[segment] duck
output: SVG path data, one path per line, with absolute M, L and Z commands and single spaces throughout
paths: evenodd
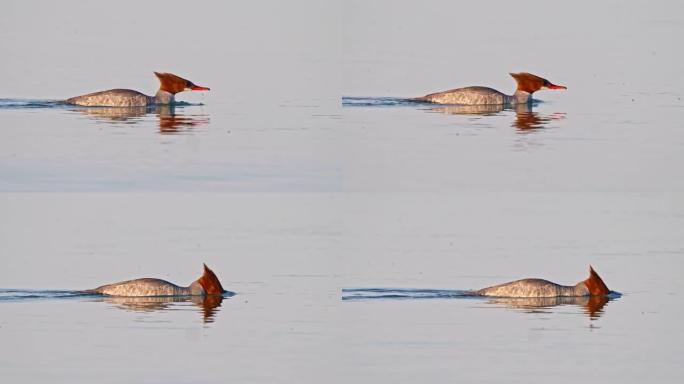
M 592 266 L 590 265 L 588 278 L 574 285 L 568 286 L 558 284 L 547 280 L 536 278 L 528 278 L 505 283 L 485 288 L 470 292 L 471 295 L 476 296 L 515 298 L 535 298 L 568 297 L 606 296 L 612 293 Z
M 528 104 L 532 102 L 532 97 L 533 93 L 543 89 L 554 90 L 567 90 L 566 86 L 554 84 L 544 78 L 525 72 L 518 73 L 509 73 L 517 81 L 517 87 L 513 95 L 507 95 L 492 88 L 480 86 L 473 86 L 448 90 L 410 99 L 409 101 L 439 104 L 474 105 L 509 105 Z
M 169 73 L 153 72 L 160 81 L 160 86 L 155 96 L 149 96 L 137 91 L 128 89 L 113 89 L 72 97 L 65 100 L 66 104 L 81 106 L 128 107 L 144 107 L 158 105 L 167 105 L 175 103 L 175 95 L 180 92 L 187 91 L 210 91 L 209 87 L 199 86 L 188 80 L 174 74 Z
M 129 297 L 182 296 L 198 296 L 221 295 L 229 292 L 224 289 L 215 273 L 205 264 L 202 276 L 193 282 L 188 287 L 179 286 L 165 280 L 154 278 L 142 278 L 113 283 L 84 291 L 89 294 L 96 294 L 108 296 Z

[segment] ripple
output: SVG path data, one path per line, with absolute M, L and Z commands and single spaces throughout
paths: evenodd
M 342 289 L 342 300 L 358 300 L 381 299 L 433 299 L 456 298 L 475 297 L 469 291 L 459 290 L 418 289 L 379 288 L 355 288 L 351 289 Z

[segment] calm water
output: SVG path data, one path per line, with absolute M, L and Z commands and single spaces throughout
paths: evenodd
M 336 348 L 321 352 L 321 345 L 335 345 L 339 303 L 337 256 L 341 234 L 333 191 L 339 188 L 339 167 L 332 152 L 331 125 L 339 119 L 340 105 L 312 99 L 307 106 L 285 104 L 257 107 L 266 114 L 235 112 L 219 103 L 137 111 L 104 108 L 80 109 L 57 105 L 6 105 L 18 102 L 5 100 L 0 112 L 3 139 L 0 171 L 2 183 L 0 242 L 3 265 L 0 274 L 0 369 L 4 379 L 17 382 L 226 382 L 310 382 L 335 372 Z M 216 271 L 225 288 L 236 294 L 219 300 L 118 299 L 79 294 L 75 291 L 137 277 L 159 277 L 185 286 L 200 276 L 203 261 Z M 196 370 L 193 364 L 215 368 Z
M 684 28 L 681 3 L 609 2 L 584 6 L 498 3 L 458 4 L 448 1 L 416 3 L 346 1 L 335 6 L 314 1 L 260 4 L 191 6 L 170 0 L 167 8 L 133 2 L 107 12 L 80 2 L 10 1 L 0 17 L 0 47 L 9 54 L 0 67 L 8 75 L 0 92 L 0 375 L 3 382 L 296 383 L 610 382 L 679 382 L 683 374 L 682 279 L 684 248 L 684 78 L 680 77 L 682 54 L 675 41 Z M 512 92 L 511 71 L 531 71 L 569 88 L 566 92 L 539 92 L 532 107 L 502 109 L 410 104 L 405 98 L 460 86 L 481 85 Z M 168 70 L 212 88 L 212 92 L 179 95 L 182 104 L 175 107 L 132 109 L 70 107 L 55 100 L 101 89 L 126 86 L 152 94 L 157 85 L 152 70 Z M 469 290 L 526 277 L 538 277 L 569 285 L 585 279 L 590 263 L 617 294 L 607 299 L 525 300 L 486 299 L 467 296 Z M 79 290 L 137 277 L 159 277 L 184 286 L 198 278 L 206 262 L 234 295 L 216 299 L 109 298 L 81 294 Z M 173 38 L 135 45 L 140 25 L 164 32 L 180 8 L 204 21 L 176 31 Z
M 679 166 L 684 160 L 684 135 L 679 126 L 684 110 L 672 96 L 653 95 L 637 109 L 616 97 L 611 102 L 584 108 L 558 101 L 539 103 L 529 111 L 510 110 L 477 112 L 408 104 L 380 98 L 346 98 L 343 124 L 353 148 L 345 164 L 345 187 L 349 188 L 348 207 L 342 214 L 345 234 L 341 348 L 344 366 L 351 366 L 349 381 L 418 382 L 497 382 L 505 379 L 514 382 L 542 381 L 675 382 L 681 377 L 682 332 L 678 319 L 684 314 L 679 304 L 684 285 L 679 277 L 684 253 L 684 204 Z M 526 277 L 539 277 L 570 285 L 586 278 L 589 263 L 595 266 L 610 288 L 623 294 L 607 302 L 482 299 L 462 296 L 465 291 Z M 535 119 L 532 127 L 523 123 L 530 116 Z
M 439 1 L 428 6 L 402 3 L 350 1 L 345 8 L 343 70 L 343 143 L 348 150 L 342 168 L 347 207 L 341 214 L 344 233 L 340 348 L 348 382 L 434 383 L 473 382 L 680 382 L 684 334 L 680 325 L 683 284 L 680 275 L 684 253 L 684 187 L 681 166 L 684 162 L 684 81 L 676 69 L 684 62 L 681 51 L 667 48 L 684 29 L 682 6 L 676 3 L 591 3 L 581 7 L 497 2 L 458 4 Z M 407 103 L 403 99 L 461 86 L 482 85 L 512 93 L 511 71 L 531 71 L 569 88 L 566 92 L 537 92 L 533 108 L 498 110 Z M 538 277 L 572 285 L 586 278 L 589 263 L 593 265 L 610 288 L 623 294 L 607 302 L 502 300 L 464 297 L 463 292 L 525 277 Z

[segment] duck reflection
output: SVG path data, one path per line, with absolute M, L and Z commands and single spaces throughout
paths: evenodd
M 223 295 L 193 296 L 167 296 L 145 297 L 128 297 L 102 296 L 101 300 L 123 310 L 135 312 L 146 312 L 169 311 L 178 309 L 179 304 L 186 303 L 193 303 L 202 314 L 204 324 L 214 322 L 216 316 L 224 299 L 233 295 L 232 293 Z
M 559 306 L 570 305 L 574 305 L 582 307 L 583 312 L 587 314 L 591 320 L 598 319 L 604 312 L 605 306 L 611 301 L 621 296 L 616 293 L 606 296 L 594 296 L 572 297 L 550 297 L 528 298 L 494 298 L 486 302 L 489 304 L 498 305 L 502 305 L 509 308 L 519 309 L 529 313 L 537 313 L 544 310 Z
M 164 134 L 171 134 L 186 133 L 191 131 L 195 128 L 209 123 L 209 116 L 205 114 L 187 114 L 182 111 L 183 108 L 172 105 L 158 105 L 160 106 L 136 107 L 90 107 L 76 108 L 72 109 L 100 121 L 111 123 L 126 124 L 135 124 L 145 121 L 147 116 L 157 116 L 159 127 L 159 133 Z
M 515 111 L 516 117 L 511 126 L 516 128 L 519 133 L 529 133 L 544 128 L 550 123 L 565 118 L 565 113 L 556 113 L 549 115 L 544 115 L 537 112 L 533 111 L 533 105 L 529 104 L 523 104 L 514 106 L 494 105 L 447 105 L 430 108 L 429 111 L 438 112 L 454 115 L 469 115 L 492 116 L 497 115 L 505 111 Z
M 204 125 L 210 122 L 208 115 L 189 115 L 175 112 L 175 106 L 166 106 L 158 106 L 156 109 L 156 113 L 159 119 L 159 133 L 164 134 L 174 134 L 189 131 L 196 127 Z

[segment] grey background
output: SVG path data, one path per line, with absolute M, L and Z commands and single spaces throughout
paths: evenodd
M 548 2 L 358 1 L 157 2 L 4 1 L 0 15 L 0 98 L 58 99 L 113 87 L 131 88 L 152 94 L 158 86 L 152 71 L 171 71 L 212 89 L 209 93 L 181 94 L 178 99 L 206 103 L 176 111 L 179 120 L 191 123 L 174 132 L 163 132 L 157 113 L 122 120 L 66 108 L 0 110 L 0 289 L 80 289 L 136 277 L 159 277 L 184 285 L 194 280 L 205 261 L 237 296 L 223 302 L 212 323 L 203 323 L 200 308 L 181 304 L 146 311 L 95 300 L 39 300 L 0 302 L 0 376 L 12 382 L 393 382 L 645 382 L 677 382 L 682 375 L 681 266 L 684 253 L 683 93 L 681 36 L 684 28 L 682 2 Z M 570 285 L 584 278 L 591 262 L 611 287 L 625 294 L 592 319 L 580 305 L 529 309 L 505 307 L 480 300 L 339 301 L 342 287 L 375 287 L 472 289 L 524 277 L 539 277 Z M 515 87 L 508 71 L 529 71 L 569 87 L 566 92 L 540 92 L 532 116 L 540 121 L 533 129 L 519 129 L 515 111 L 470 116 L 424 106 L 341 108 L 340 96 L 413 96 L 461 86 L 484 84 L 508 93 Z

